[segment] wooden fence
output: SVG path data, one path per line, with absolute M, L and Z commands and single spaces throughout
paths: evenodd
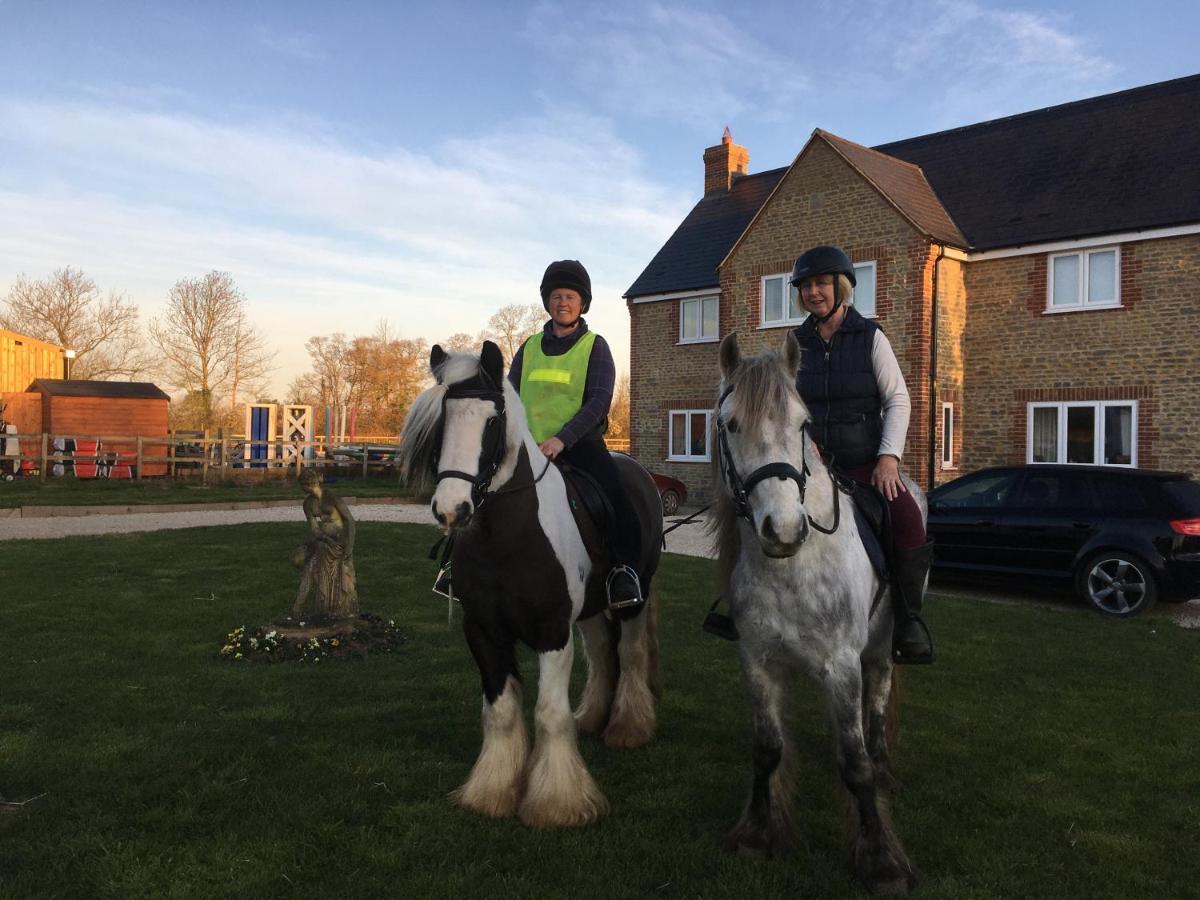
M 53 466 L 60 464 L 77 475 L 76 467 L 98 472 L 94 477 L 126 477 L 141 481 L 147 464 L 165 465 L 167 478 L 209 478 L 213 473 L 223 478 L 233 475 L 284 474 L 292 470 L 298 475 L 304 467 L 316 467 L 365 476 L 372 471 L 393 471 L 396 442 L 358 441 L 331 447 L 323 441 L 247 440 L 237 435 L 214 437 L 207 433 L 171 434 L 166 436 L 88 435 L 39 433 L 1 435 L 5 441 L 19 441 L 19 455 L 0 455 L 0 472 L 7 474 L 13 464 L 20 473 L 46 480 Z M 54 448 L 55 441 L 94 442 L 99 446 L 95 452 L 62 451 Z

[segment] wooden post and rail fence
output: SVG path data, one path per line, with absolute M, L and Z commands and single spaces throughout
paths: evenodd
M 365 476 L 395 471 L 394 455 L 400 446 L 393 436 L 372 436 L 331 447 L 324 440 L 302 441 L 282 439 L 248 440 L 238 435 L 213 435 L 209 432 L 171 432 L 165 436 L 95 435 L 38 433 L 0 435 L 4 442 L 0 452 L 0 476 L 18 473 L 46 480 L 56 464 L 76 477 L 125 478 L 140 480 L 144 477 L 199 478 L 206 482 L 214 472 L 220 477 L 296 474 L 306 467 Z M 608 449 L 629 452 L 629 439 L 607 439 Z M 76 450 L 54 449 L 56 442 L 75 442 Z M 9 441 L 17 441 L 19 453 L 4 453 L 15 445 Z M 90 449 L 77 449 L 81 441 Z

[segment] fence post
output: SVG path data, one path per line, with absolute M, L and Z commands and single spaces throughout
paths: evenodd
M 48 455 L 49 437 L 48 433 L 43 432 L 41 436 L 41 451 L 40 474 L 40 481 L 45 482 L 47 478 L 48 462 Z
M 206 427 L 202 434 L 202 483 L 207 485 L 207 480 L 209 468 L 210 432 Z
M 227 477 L 228 441 L 228 437 L 222 437 L 220 447 L 220 468 L 222 480 Z
M 175 458 L 177 453 L 176 438 L 176 431 L 172 429 L 169 435 L 170 440 L 168 446 L 169 472 L 170 478 L 174 480 L 176 473 L 176 469 Z
M 142 476 L 143 456 L 143 437 L 138 434 L 136 442 L 136 462 L 135 479 L 140 481 Z
M 362 446 L 363 451 L 363 455 L 362 478 L 365 480 L 368 474 L 368 466 L 369 458 L 368 445 L 364 443 Z

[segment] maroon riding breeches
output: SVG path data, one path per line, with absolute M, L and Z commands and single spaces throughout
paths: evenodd
M 911 493 L 901 490 L 896 498 L 888 502 L 894 546 L 896 550 L 907 550 L 916 548 L 926 543 L 926 533 L 919 507 Z M 875 466 L 874 462 L 843 469 L 844 473 L 859 483 L 870 485 Z

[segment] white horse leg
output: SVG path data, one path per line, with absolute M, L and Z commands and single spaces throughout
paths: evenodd
M 863 667 L 864 687 L 864 730 L 866 737 L 866 747 L 875 776 L 877 786 L 882 790 L 897 791 L 901 785 L 891 772 L 890 763 L 890 732 L 894 711 L 892 704 L 894 665 L 886 653 L 872 659 L 864 659 Z
M 724 840 L 724 848 L 746 855 L 786 856 L 795 849 L 795 829 L 793 819 L 793 783 L 791 751 L 782 722 L 783 686 L 787 674 L 782 666 L 769 666 L 743 651 L 742 664 L 752 703 L 754 732 L 753 763 L 753 782 L 747 804 L 741 816 Z
M 840 652 L 827 666 L 824 675 L 837 745 L 837 759 L 842 780 L 850 795 L 850 827 L 851 855 L 857 874 L 867 888 L 877 895 L 891 896 L 906 895 L 916 883 L 917 876 L 894 830 L 885 797 L 876 784 L 873 768 L 865 746 L 863 730 L 863 679 L 859 654 L 848 649 Z
M 648 602 L 636 616 L 622 622 L 618 650 L 620 673 L 609 723 L 602 736 L 606 745 L 615 748 L 633 748 L 641 746 L 653 739 L 656 727 L 655 697 L 651 685 L 652 649 L 650 645 L 652 638 L 648 626 L 650 607 Z
M 516 812 L 522 786 L 523 775 L 528 755 L 528 741 L 522 708 L 520 682 L 509 675 L 501 692 L 490 705 L 485 697 L 483 704 L 483 744 L 479 755 L 466 782 L 451 794 L 451 799 L 459 805 L 490 817 L 508 817 Z
M 574 714 L 578 730 L 584 733 L 593 734 L 599 733 L 608 722 L 616 682 L 618 665 L 610 631 L 612 626 L 605 616 L 597 615 L 577 623 L 583 639 L 588 666 L 588 676 L 579 705 Z
M 519 817 L 526 825 L 545 828 L 586 825 L 607 812 L 609 805 L 588 771 L 578 750 L 576 730 L 569 703 L 569 682 L 573 653 L 573 642 L 568 640 L 562 650 L 539 654 L 539 691 L 535 717 L 535 741 L 527 776 L 526 792 L 519 808 Z

